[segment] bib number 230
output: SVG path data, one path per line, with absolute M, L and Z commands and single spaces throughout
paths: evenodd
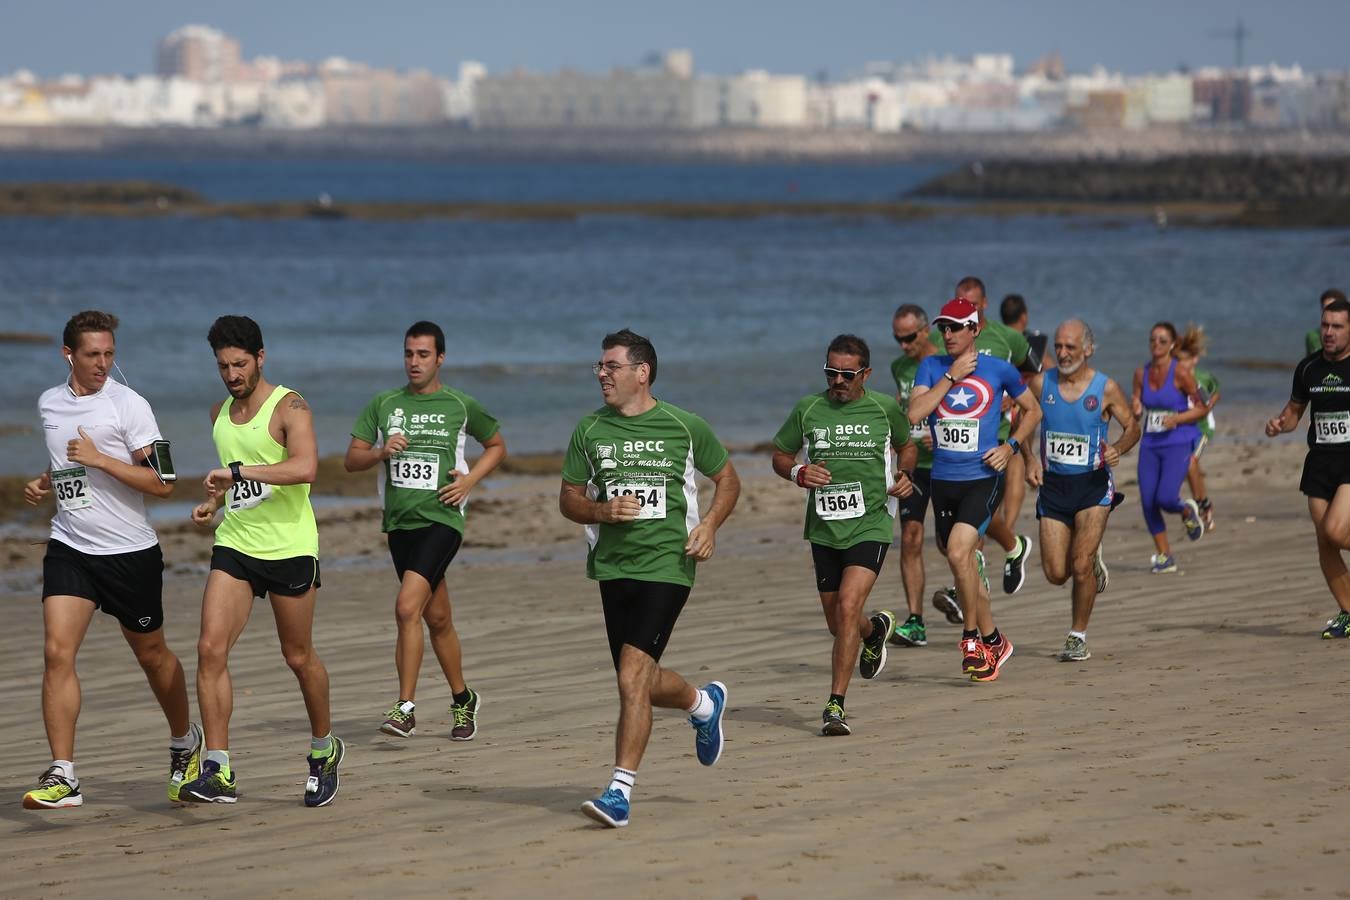
M 227 510 L 236 511 L 253 508 L 270 498 L 272 491 L 272 485 L 265 483 L 245 480 L 232 484 L 229 490 L 229 498 L 227 502 Z

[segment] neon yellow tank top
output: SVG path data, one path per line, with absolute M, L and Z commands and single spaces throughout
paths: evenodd
M 270 485 L 246 481 L 230 486 L 225 497 L 225 518 L 216 531 L 215 543 L 259 559 L 275 560 L 301 556 L 318 556 L 317 526 L 309 499 L 310 484 Z M 273 440 L 268 426 L 276 406 L 291 390 L 278 384 L 251 420 L 238 426 L 229 419 L 234 398 L 226 398 L 213 424 L 213 437 L 222 467 L 236 460 L 245 465 L 264 465 L 282 462 L 290 456 L 285 447 Z

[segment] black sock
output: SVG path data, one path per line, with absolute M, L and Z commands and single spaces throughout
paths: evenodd
M 472 696 L 472 691 L 467 685 L 464 691 L 460 693 L 452 693 L 453 704 L 462 706 L 468 703 Z
M 996 627 L 992 633 L 983 637 L 984 644 L 992 646 L 997 645 L 1001 640 L 1001 635 Z
M 838 704 L 841 708 L 844 706 L 845 698 L 844 694 L 831 694 L 829 698 L 829 702 Z
M 967 630 L 963 629 L 962 634 L 962 639 L 978 639 L 979 635 L 978 630 Z

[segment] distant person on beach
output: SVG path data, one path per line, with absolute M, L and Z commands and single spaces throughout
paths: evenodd
M 860 337 L 842 333 L 828 345 L 824 368 L 827 389 L 799 399 L 774 438 L 773 471 L 807 492 L 804 538 L 810 542 L 816 584 L 829 633 L 833 636 L 831 689 L 822 714 L 822 735 L 850 735 L 844 700 L 856 659 L 862 678 L 872 679 L 886 666 L 887 642 L 895 628 L 895 615 L 886 609 L 867 617 L 863 612 L 892 540 L 899 498 L 909 496 L 915 487 L 911 477 L 918 455 L 909 440 L 910 426 L 896 401 L 889 394 L 868 390 L 866 383 L 871 374 L 869 347 Z
M 329 676 L 311 640 L 316 597 L 320 582 L 317 528 L 309 496 L 319 461 L 311 408 L 298 393 L 264 378 L 265 351 L 261 331 L 252 318 L 226 315 L 214 321 L 207 335 L 221 379 L 230 395 L 211 409 L 212 435 L 221 465 L 203 479 L 208 499 L 194 508 L 191 517 L 198 526 L 211 527 L 222 506 L 225 515 L 215 530 L 215 541 L 203 601 L 198 653 L 197 685 L 207 745 L 199 778 L 182 788 L 182 797 L 193 802 L 236 802 L 236 776 L 229 757 L 229 725 L 233 710 L 233 689 L 228 666 L 229 654 L 247 624 L 255 598 L 269 596 L 282 655 L 299 682 L 312 732 L 303 800 L 311 808 L 329 804 L 339 789 L 339 767 L 345 752 L 344 742 L 330 733 Z
M 960 297 L 946 303 L 933 321 L 944 341 L 946 353 L 929 356 L 919 365 L 907 415 L 912 426 L 928 425 L 935 446 L 931 486 L 937 543 L 946 555 L 956 583 L 956 593 L 963 612 L 964 628 L 960 642 L 962 673 L 977 681 L 994 681 L 1013 652 L 1013 644 L 994 625 L 987 584 L 977 555 L 979 542 L 996 518 L 1009 461 L 1039 425 L 1041 413 L 1033 394 L 1026 389 L 1016 368 L 1009 361 L 977 352 L 977 339 L 982 326 L 977 306 Z M 999 438 L 1004 395 L 1012 397 L 1022 412 L 1017 426 L 1005 441 Z M 1019 537 L 1024 546 L 1022 563 L 1031 542 Z
M 917 460 L 911 476 L 915 489 L 907 496 L 900 499 L 899 510 L 901 529 L 900 563 L 902 584 L 907 599 L 908 615 L 905 621 L 898 624 L 891 639 L 892 643 L 901 646 L 919 647 L 927 644 L 926 626 L 923 617 L 923 596 L 925 589 L 925 573 L 923 559 L 924 524 L 929 504 L 932 457 L 932 436 L 928 429 L 910 429 L 910 436 L 917 450 Z M 909 403 L 919 363 L 937 351 L 928 338 L 929 322 L 927 313 L 917 304 L 903 304 L 895 311 L 892 323 L 893 336 L 903 352 L 891 363 L 891 372 L 896 385 L 896 399 L 907 421 Z M 934 605 L 952 625 L 962 623 L 961 611 L 953 593 L 938 589 L 933 596 Z
M 1154 574 L 1174 573 L 1178 569 L 1168 541 L 1164 513 L 1179 514 L 1187 536 L 1191 541 L 1200 540 L 1205 530 L 1198 505 L 1194 499 L 1181 500 L 1180 494 L 1200 432 L 1195 423 L 1208 413 L 1200 398 L 1191 367 L 1180 362 L 1173 353 L 1177 340 L 1177 331 L 1171 322 L 1158 322 L 1150 331 L 1149 345 L 1151 360 L 1134 372 L 1131 402 L 1132 413 L 1144 423 L 1138 465 L 1138 480 L 1144 519 L 1155 544 L 1150 571 Z
M 584 526 L 588 545 L 587 576 L 598 582 L 620 704 L 612 779 L 600 796 L 581 805 L 584 814 L 610 828 L 627 826 L 636 774 L 651 733 L 653 707 L 684 710 L 690 716 L 698 762 L 709 767 L 720 759 L 728 691 L 720 680 L 697 688 L 659 662 L 694 582 L 697 564 L 712 558 L 718 529 L 732 512 L 741 486 L 728 452 L 702 418 L 652 396 L 657 370 L 657 355 L 650 340 L 625 328 L 603 338 L 601 359 L 592 366 L 605 405 L 581 419 L 572 436 L 564 459 L 559 503 L 562 516 Z M 695 472 L 713 480 L 714 492 L 708 511 L 700 518 Z
M 379 727 L 383 733 L 406 738 L 415 732 L 416 689 L 424 651 L 423 621 L 429 630 L 432 647 L 451 690 L 452 740 L 467 741 L 475 738 L 482 698 L 464 681 L 460 640 L 454 627 L 445 574 L 462 543 L 468 494 L 506 457 L 506 446 L 497 423 L 473 397 L 442 384 L 439 375 L 446 351 L 444 331 L 433 322 L 418 321 L 407 330 L 402 351 L 407 385 L 377 394 L 356 419 L 344 466 L 351 473 L 382 465 L 383 528 L 400 586 L 395 602 L 397 634 L 395 661 L 399 685 L 398 698 Z M 484 451 L 471 468 L 464 453 L 467 436 L 480 443 Z
M 25 485 L 25 501 L 34 507 L 54 492 L 57 506 L 43 563 L 44 668 L 42 682 L 42 710 L 52 761 L 33 789 L 24 794 L 22 804 L 28 810 L 79 807 L 84 801 L 75 767 L 75 736 L 82 695 L 75 660 L 97 609 L 117 619 L 123 636 L 142 668 L 169 726 L 170 765 L 167 798 L 178 801 L 183 783 L 196 777 L 202 740 L 201 728 L 190 722 L 184 672 L 179 659 L 164 642 L 162 593 L 163 557 L 156 532 L 146 519 L 143 495 L 168 498 L 175 483 L 158 470 L 155 449 L 162 436 L 149 403 L 128 386 L 113 379 L 117 317 L 91 309 L 74 315 L 64 327 L 62 353 L 70 372 L 65 382 L 43 392 L 38 402 L 49 463 L 45 472 Z
M 1322 349 L 1321 328 L 1319 323 L 1319 327 L 1311 330 L 1305 335 L 1305 355 L 1312 355 Z M 1347 301 L 1347 297 L 1340 289 L 1330 288 L 1323 292 L 1319 299 L 1319 308 L 1324 311 L 1333 300 Z
M 1350 637 L 1350 576 L 1340 551 L 1350 547 L 1350 303 L 1339 297 L 1328 302 L 1323 309 L 1320 336 L 1321 349 L 1303 359 L 1295 369 L 1290 399 L 1280 414 L 1266 423 L 1266 434 L 1272 437 L 1295 430 L 1306 408 L 1312 407 L 1312 419 L 1307 435 L 1308 449 L 1299 490 L 1307 496 L 1309 513 L 1315 528 L 1320 567 L 1339 610 L 1321 632 L 1322 639 L 1342 639 Z
M 1187 482 L 1207 532 L 1215 529 L 1213 504 L 1208 494 L 1205 477 L 1200 461 L 1203 451 L 1214 438 L 1216 423 L 1213 411 L 1220 399 L 1220 383 L 1212 373 L 1199 367 L 1199 360 L 1207 353 L 1207 338 L 1202 328 L 1192 325 L 1179 336 L 1173 352 L 1178 360 L 1189 367 L 1196 382 L 1198 398 L 1206 410 L 1206 415 L 1196 423 L 1200 433 L 1191 457 L 1187 474 Z
M 1102 556 L 1101 543 L 1115 496 L 1113 469 L 1138 441 L 1141 431 L 1123 392 L 1114 380 L 1088 366 L 1096 347 L 1093 330 L 1082 320 L 1071 319 L 1058 326 L 1053 339 L 1057 366 L 1032 377 L 1027 385 L 1041 407 L 1039 455 L 1030 440 L 1022 449 L 1027 459 L 1027 482 L 1039 488 L 1037 507 L 1043 572 L 1050 583 L 1061 586 L 1072 577 L 1071 626 L 1057 659 L 1067 662 L 1086 661 L 1091 655 L 1087 642 L 1087 628 L 1096 597 L 1109 585 L 1109 572 Z M 1108 441 L 1110 420 L 1114 419 L 1123 431 L 1116 443 Z
M 1000 318 L 1005 326 L 1025 337 L 1030 348 L 1028 359 L 1040 361 L 1035 371 L 1043 371 L 1054 366 L 1055 362 L 1048 349 L 1048 337 L 1040 331 L 1029 329 L 1029 310 L 1025 298 L 1020 294 L 1013 293 L 1005 296 L 1000 304 Z M 1020 455 L 1010 464 L 1004 498 L 1000 511 L 1009 531 L 1015 531 L 1025 497 L 1027 485 L 1023 460 Z M 1010 406 L 1006 411 L 1011 425 L 1016 425 L 1017 408 Z M 1022 367 L 1022 377 L 1025 384 L 1034 372 Z

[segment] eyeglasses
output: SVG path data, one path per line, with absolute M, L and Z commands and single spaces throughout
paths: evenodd
M 828 380 L 832 381 L 837 378 L 841 378 L 847 382 L 851 382 L 858 376 L 869 370 L 870 366 L 855 370 L 841 369 L 826 366 L 822 368 Z
M 921 331 L 916 331 L 906 335 L 894 334 L 893 336 L 897 343 L 901 345 L 906 345 L 911 343 L 920 335 Z
M 937 329 L 941 334 L 946 335 L 966 329 L 973 329 L 973 323 L 952 323 L 947 322 L 936 325 Z
M 597 376 L 603 373 L 613 376 L 619 370 L 626 367 L 636 367 L 645 363 L 630 363 L 622 364 L 610 362 L 611 363 L 596 363 L 592 365 L 591 370 Z

